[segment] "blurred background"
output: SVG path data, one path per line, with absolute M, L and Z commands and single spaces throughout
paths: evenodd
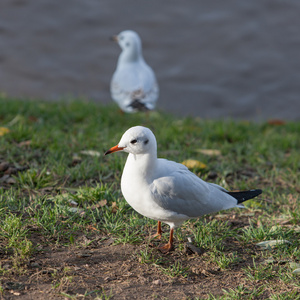
M 109 37 L 123 30 L 129 29 L 137 31 L 142 38 L 144 57 L 147 62 L 155 71 L 160 88 L 160 96 L 157 109 L 183 116 L 189 115 L 204 118 L 229 118 L 261 121 L 269 119 L 300 120 L 300 0 L 239 0 L 216 1 L 204 0 L 154 0 L 150 1 L 120 0 L 0 0 L 0 93 L 12 97 L 45 99 L 51 101 L 74 97 L 89 99 L 110 104 L 109 82 L 115 69 L 120 49 L 118 45 L 110 41 Z

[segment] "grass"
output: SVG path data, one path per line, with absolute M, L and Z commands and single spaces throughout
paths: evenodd
M 168 268 L 159 267 L 164 274 L 170 277 L 175 277 L 179 276 L 186 277 L 188 276 L 188 272 L 189 268 L 187 267 L 183 267 L 182 263 L 178 261 L 175 262 L 175 263 L 167 267 Z
M 205 253 L 201 258 L 202 268 L 213 268 L 225 274 L 239 272 L 241 280 L 234 286 L 212 295 L 208 290 L 205 299 L 299 299 L 300 287 L 299 277 L 293 275 L 288 263 L 300 261 L 300 207 L 299 203 L 300 181 L 300 122 L 290 122 L 277 126 L 270 124 L 228 120 L 215 121 L 192 118 L 178 118 L 162 113 L 120 115 L 115 106 L 103 106 L 87 101 L 70 101 L 58 103 L 23 101 L 1 97 L 0 125 L 10 131 L 0 136 L 0 162 L 8 162 L 11 168 L 17 170 L 5 177 L 4 171 L 0 171 L 0 253 L 5 262 L 0 264 L 0 295 L 7 293 L 2 284 L 6 278 L 15 279 L 22 274 L 29 274 L 28 263 L 40 253 L 42 245 L 48 244 L 54 247 L 85 248 L 95 242 L 99 236 L 101 241 L 112 239 L 112 245 L 133 245 L 138 248 L 131 258 L 141 265 L 153 268 L 168 280 L 185 280 L 202 272 L 199 268 L 190 267 L 188 257 L 184 256 L 184 244 L 188 236 L 193 237 L 195 245 L 204 249 Z M 133 125 L 143 125 L 153 129 L 157 139 L 159 156 L 180 162 L 187 159 L 195 159 L 205 164 L 207 168 L 191 170 L 204 179 L 219 184 L 232 190 L 258 188 L 263 189 L 263 195 L 257 200 L 248 201 L 245 209 L 234 209 L 187 222 L 175 233 L 176 247 L 174 257 L 165 257 L 151 247 L 150 235 L 155 232 L 155 222 L 147 219 L 134 212 L 122 197 L 119 186 L 126 155 L 121 153 L 105 158 L 103 152 L 117 144 L 124 131 Z M 51 279 L 53 289 L 70 299 L 77 298 L 66 291 L 73 283 L 72 276 L 65 270 Z M 264 250 L 257 248 L 256 243 L 272 239 L 288 240 L 290 244 L 283 244 Z M 116 292 L 101 285 L 99 299 L 109 299 Z M 221 151 L 221 155 L 207 155 L 202 153 L 201 149 L 216 149 Z M 167 241 L 169 228 L 165 227 L 163 239 Z M 85 244 L 78 238 L 83 235 L 89 239 Z M 86 289 L 84 295 L 97 292 Z M 267 265 L 265 261 L 271 257 L 273 261 Z

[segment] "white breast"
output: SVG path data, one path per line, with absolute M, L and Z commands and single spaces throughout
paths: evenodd
M 174 226 L 179 226 L 181 223 L 189 218 L 188 216 L 169 210 L 167 210 L 160 206 L 156 200 L 153 197 L 150 187 L 152 182 L 144 176 L 138 172 L 140 170 L 133 168 L 134 164 L 127 161 L 123 171 L 121 182 L 121 190 L 123 195 L 125 199 L 133 209 L 144 216 L 152 219 L 161 221 Z M 130 160 L 130 155 L 127 159 Z

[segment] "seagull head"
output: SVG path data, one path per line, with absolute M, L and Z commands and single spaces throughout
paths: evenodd
M 122 151 L 136 155 L 149 154 L 156 155 L 157 147 L 156 139 L 154 135 L 151 130 L 145 127 L 141 126 L 136 126 L 127 130 L 123 135 L 119 143 L 105 152 L 105 155 L 118 151 Z
M 124 61 L 133 61 L 137 60 L 142 57 L 142 49 L 141 40 L 138 34 L 135 32 L 131 30 L 125 30 L 127 31 L 123 31 L 116 36 L 113 36 L 112 39 L 118 43 L 122 50 L 122 52 L 120 56 L 120 59 Z

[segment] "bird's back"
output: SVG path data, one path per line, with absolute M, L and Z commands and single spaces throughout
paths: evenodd
M 230 196 L 225 189 L 215 184 L 207 183 L 191 172 L 183 165 L 171 161 L 159 159 L 160 167 L 161 171 L 157 173 L 160 174 L 152 183 L 150 188 L 155 202 L 166 210 L 170 210 L 178 213 L 187 215 L 190 218 L 195 218 L 210 213 L 219 211 L 224 209 L 228 209 L 237 206 L 237 200 Z
M 154 73 L 150 67 L 144 62 L 137 62 L 129 63 L 119 66 L 117 68 L 112 78 L 111 85 L 111 95 L 114 101 L 116 101 L 122 109 L 126 111 L 126 108 L 130 110 L 130 106 L 134 101 L 138 101 L 143 104 L 147 105 L 147 109 L 154 109 L 158 96 L 159 90 Z

